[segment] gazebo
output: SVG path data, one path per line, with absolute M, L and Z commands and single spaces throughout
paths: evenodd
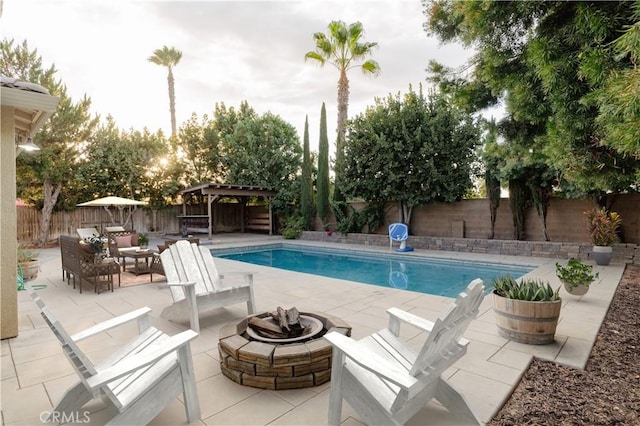
M 273 235 L 273 216 L 271 199 L 278 193 L 272 189 L 258 186 L 225 184 L 213 182 L 197 184 L 178 192 L 182 197 L 182 214 L 178 216 L 181 220 L 182 228 L 207 233 L 210 240 L 216 230 L 216 220 L 214 213 L 213 205 L 223 198 L 230 197 L 238 200 L 240 209 L 240 222 L 241 232 L 245 232 L 245 228 L 252 229 L 268 230 L 269 235 Z M 247 215 L 247 202 L 250 197 L 262 197 L 266 199 L 268 204 L 268 217 L 258 218 L 252 223 L 246 223 Z M 192 198 L 205 199 L 206 215 L 204 211 L 193 212 L 189 203 Z

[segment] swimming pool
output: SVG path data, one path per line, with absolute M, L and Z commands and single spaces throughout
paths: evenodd
M 499 275 L 508 274 L 517 278 L 531 271 L 534 267 L 457 261 L 403 255 L 395 253 L 386 254 L 382 253 L 356 252 L 348 250 L 285 246 L 269 246 L 260 248 L 249 248 L 226 250 L 212 250 L 213 256 L 254 264 L 374 285 L 409 290 L 429 294 L 453 297 L 465 289 L 469 282 L 480 277 L 488 288 L 493 279 Z

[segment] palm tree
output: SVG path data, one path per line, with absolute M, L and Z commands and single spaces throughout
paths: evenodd
M 172 137 L 176 137 L 175 96 L 174 78 L 172 68 L 177 65 L 182 57 L 182 52 L 174 48 L 168 48 L 167 46 L 163 46 L 163 48 L 154 50 L 153 55 L 148 58 L 148 61 L 161 66 L 167 67 L 168 71 L 168 76 L 167 78 L 168 82 L 169 98 L 171 121 L 171 125 Z
M 369 59 L 360 64 L 356 62 L 372 54 L 372 50 L 378 45 L 374 42 L 361 42 L 364 31 L 362 24 L 358 21 L 347 26 L 344 21 L 332 21 L 328 26 L 328 34 L 318 33 L 313 34 L 316 45 L 315 51 L 310 51 L 305 54 L 305 61 L 309 59 L 315 60 L 322 66 L 327 62 L 339 70 L 340 74 L 338 82 L 338 96 L 337 103 L 338 107 L 335 174 L 336 178 L 336 185 L 334 191 L 334 200 L 342 201 L 342 194 L 339 183 L 339 177 L 343 159 L 344 145 L 346 134 L 346 121 L 348 117 L 349 89 L 349 81 L 347 75 L 347 70 L 358 67 L 366 74 L 377 76 L 380 72 L 380 67 L 376 61 Z

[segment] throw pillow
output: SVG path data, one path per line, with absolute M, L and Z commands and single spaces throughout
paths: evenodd
M 125 235 L 123 236 L 119 236 L 114 238 L 116 244 L 118 248 L 125 248 L 132 247 L 132 240 L 131 235 Z
M 137 246 L 139 245 L 138 238 L 138 233 L 134 233 L 130 235 L 131 241 L 131 246 Z
M 82 251 L 88 254 L 95 254 L 95 253 L 92 247 L 89 243 L 86 242 L 81 240 L 80 242 L 79 240 L 79 244 Z

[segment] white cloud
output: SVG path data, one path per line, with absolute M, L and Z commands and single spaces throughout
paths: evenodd
M 146 61 L 154 50 L 166 45 L 183 51 L 183 58 L 174 70 L 176 81 L 176 104 L 178 125 L 187 120 L 194 112 L 199 116 L 212 113 L 215 103 L 220 102 L 236 107 L 244 99 L 259 113 L 271 111 L 296 127 L 301 139 L 306 114 L 309 118 L 311 148 L 317 149 L 321 103 L 326 102 L 330 142 L 335 139 L 337 70 L 304 62 L 304 54 L 314 48 L 312 33 L 325 31 L 330 20 L 341 19 L 348 23 L 359 21 L 363 23 L 366 41 L 376 41 L 379 46 L 372 57 L 382 66 L 382 75 L 375 79 L 364 76 L 357 70 L 350 71 L 350 116 L 360 113 L 378 97 L 406 90 L 410 84 L 415 86 L 424 81 L 427 62 L 432 58 L 451 66 L 461 65 L 471 54 L 456 46 L 439 47 L 436 40 L 428 38 L 422 27 L 425 20 L 420 0 L 302 1 L 116 1 L 4 0 L 2 35 L 20 42 L 26 38 L 31 49 L 37 48 L 45 66 L 54 63 L 72 98 L 78 99 L 85 94 L 92 98 L 92 110 L 102 116 L 112 115 L 119 127 L 141 129 L 146 126 L 153 131 L 161 127 L 167 135 L 170 129 L 166 69 Z

